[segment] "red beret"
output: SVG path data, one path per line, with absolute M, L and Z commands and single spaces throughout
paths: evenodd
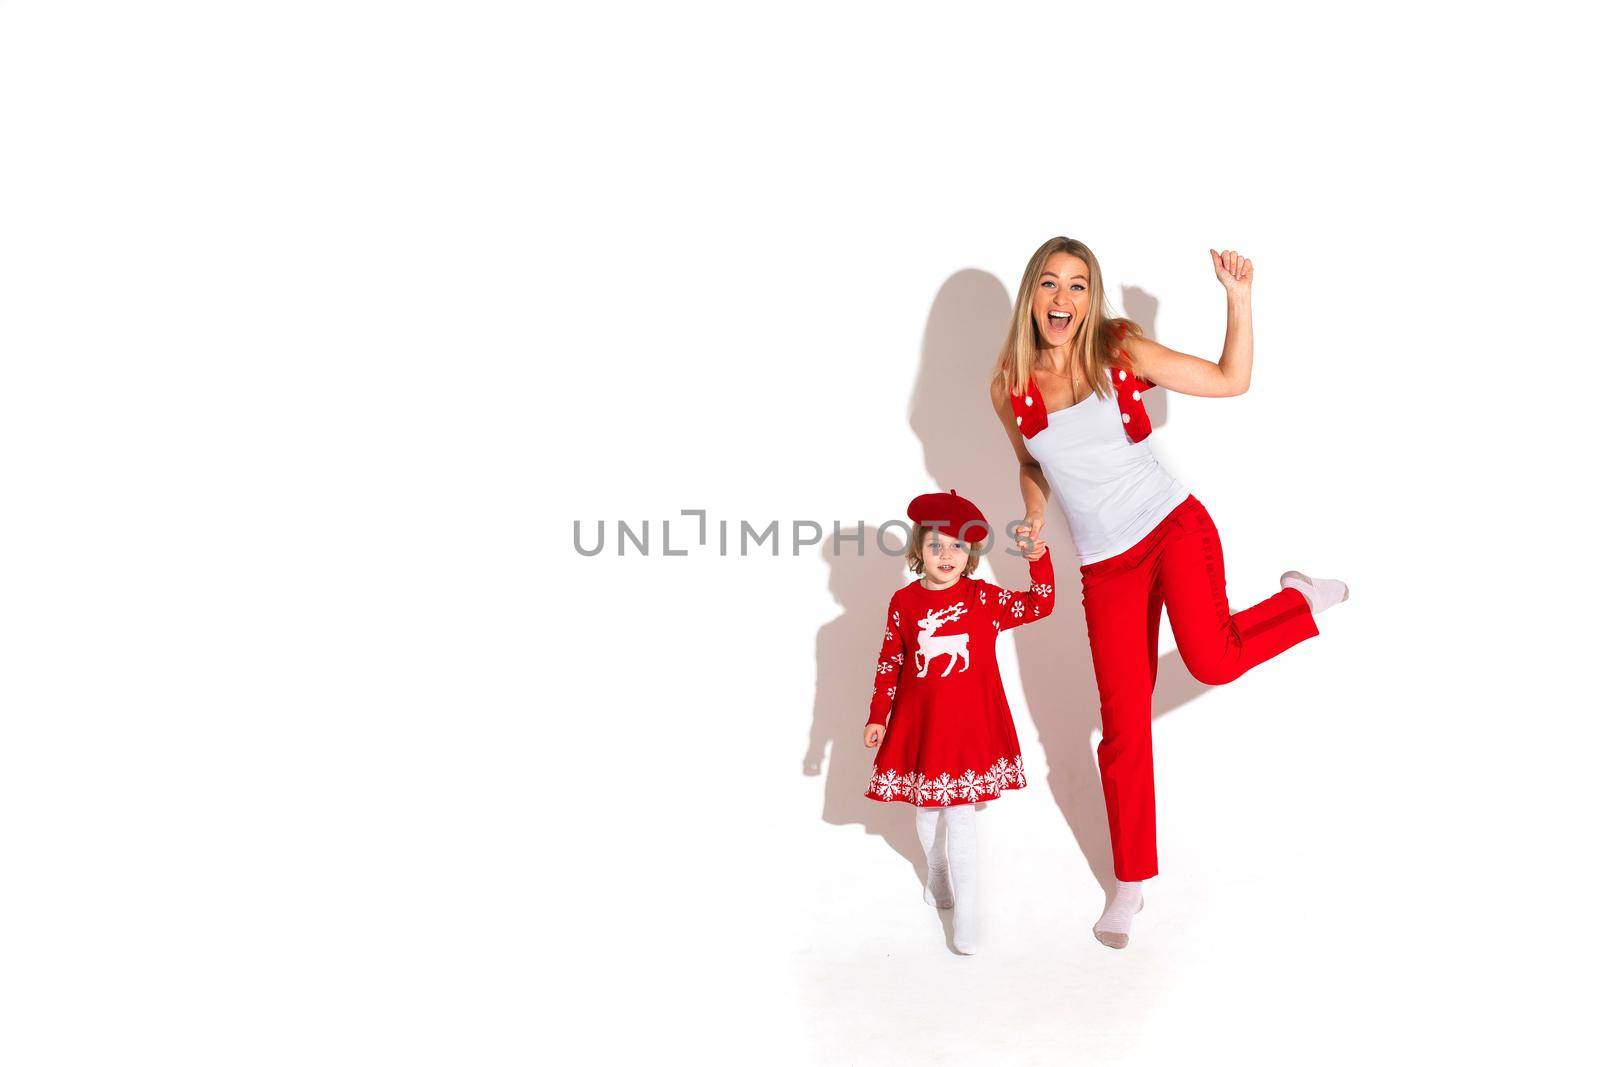
M 951 490 L 947 493 L 934 493 L 921 495 L 912 500 L 906 513 L 913 522 L 936 529 L 940 532 L 972 544 L 979 544 L 989 536 L 991 529 L 986 519 L 976 505 Z

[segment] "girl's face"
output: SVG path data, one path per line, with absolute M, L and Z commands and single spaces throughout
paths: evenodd
M 1034 319 L 1042 347 L 1054 348 L 1069 344 L 1087 311 L 1089 288 L 1088 266 L 1081 258 L 1059 251 L 1048 259 L 1033 298 Z
M 924 575 L 929 585 L 940 588 L 953 584 L 964 572 L 969 556 L 969 545 L 945 533 L 930 529 L 924 532 L 922 547 Z

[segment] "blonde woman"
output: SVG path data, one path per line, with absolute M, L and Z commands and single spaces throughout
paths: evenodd
M 1078 552 L 1088 637 L 1101 704 L 1102 738 L 1097 751 L 1110 829 L 1117 890 L 1093 929 L 1098 940 L 1114 949 L 1127 946 L 1134 914 L 1143 907 L 1142 881 L 1158 874 L 1151 746 L 1151 713 L 1160 613 L 1165 606 L 1181 658 L 1198 682 L 1222 685 L 1319 631 L 1311 616 L 1349 597 L 1345 583 L 1285 572 L 1278 593 L 1237 613 L 1229 609 L 1219 535 L 1206 509 L 1162 468 L 1144 441 L 1151 429 L 1142 394 L 1157 386 L 1200 397 L 1236 396 L 1248 389 L 1253 359 L 1250 299 L 1253 264 L 1235 251 L 1211 251 L 1212 265 L 1227 295 L 1227 335 L 1217 362 L 1171 350 L 1143 336 L 1136 323 L 1109 315 L 1098 260 L 1082 241 L 1056 236 L 1039 247 L 1024 272 L 1007 338 L 995 368 L 990 397 L 1019 460 L 1025 520 L 1016 537 L 1024 549 L 1039 534 L 1052 492 L 1066 516 Z

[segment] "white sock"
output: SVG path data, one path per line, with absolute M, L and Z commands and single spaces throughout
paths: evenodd
M 1307 600 L 1313 614 L 1320 613 L 1333 605 L 1347 600 L 1349 594 L 1347 585 L 1341 581 L 1333 579 L 1313 579 L 1298 571 L 1287 571 L 1280 578 L 1280 585 L 1284 588 L 1292 588 L 1301 593 Z
M 946 838 L 947 820 L 942 817 L 944 808 L 918 808 L 915 813 L 916 831 L 927 861 L 928 878 L 924 891 L 924 900 L 929 904 L 942 909 L 952 908 L 953 903 L 947 859 Z
M 1093 928 L 1096 938 L 1109 947 L 1120 949 L 1127 945 L 1134 915 L 1143 907 L 1142 881 L 1126 882 L 1118 880 L 1113 898 Z
M 977 904 L 976 899 L 976 873 L 977 859 L 976 814 L 974 804 L 968 803 L 949 806 L 945 811 L 949 868 L 954 894 L 953 943 L 957 952 L 970 955 L 976 951 Z

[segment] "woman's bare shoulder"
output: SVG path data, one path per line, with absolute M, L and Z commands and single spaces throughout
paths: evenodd
M 1009 390 L 1004 379 L 999 376 L 993 376 L 990 382 L 990 394 L 991 402 L 997 411 L 1002 411 L 1009 408 Z
M 992 406 L 1004 421 L 1009 421 L 1013 414 L 1012 406 L 1013 394 L 1006 378 L 1002 375 L 997 375 L 991 378 L 989 391 Z
M 1143 328 L 1136 321 L 1126 317 L 1119 317 L 1106 320 L 1107 336 L 1111 342 L 1126 342 L 1137 341 L 1145 339 Z

